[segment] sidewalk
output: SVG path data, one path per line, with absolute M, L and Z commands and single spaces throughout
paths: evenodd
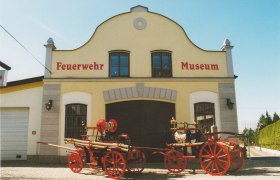
M 275 157 L 280 157 L 280 151 L 264 148 L 261 147 L 261 148 L 257 146 L 251 146 L 249 147 L 248 145 L 247 149 L 247 153 L 248 157 Z
M 256 157 L 251 159 L 246 159 L 242 168 L 236 172 L 231 173 L 221 176 L 212 176 L 206 173 L 201 169 L 196 169 L 195 174 L 192 174 L 192 170 L 190 168 L 194 163 L 198 163 L 196 158 L 188 163 L 188 168 L 180 174 L 168 174 L 168 171 L 164 167 L 163 163 L 155 164 L 148 164 L 142 174 L 137 175 L 129 174 L 125 174 L 122 179 L 144 179 L 161 180 L 176 179 L 199 180 L 237 180 L 262 180 L 266 177 L 269 177 L 270 180 L 276 180 L 280 179 L 280 157 Z M 88 168 L 84 168 L 80 173 L 74 173 L 68 168 L 66 164 L 43 164 L 31 162 L 21 161 L 11 161 L 9 162 L 3 162 L 1 169 L 1 180 L 25 180 L 29 179 L 52 180 L 81 180 L 79 179 L 88 180 L 109 180 L 101 169 L 97 173 Z

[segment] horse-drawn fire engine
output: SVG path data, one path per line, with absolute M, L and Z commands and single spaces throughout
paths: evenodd
M 217 132 L 215 124 L 212 127 L 212 132 L 202 133 L 201 129 L 197 127 L 197 124 L 195 123 L 190 124 L 186 122 L 177 123 L 175 119 L 171 119 L 171 123 L 173 126 L 171 130 L 177 143 L 167 144 L 167 150 L 163 152 L 161 151 L 154 153 L 159 153 L 164 155 L 164 163 L 166 168 L 172 173 L 179 173 L 187 168 L 188 159 L 194 158 L 198 158 L 201 168 L 207 173 L 213 175 L 222 175 L 228 172 L 235 171 L 242 167 L 244 160 L 244 149 L 240 147 L 237 142 L 222 138 L 218 138 L 219 134 L 233 135 L 235 138 L 241 135 L 230 132 Z
M 171 121 L 172 129 L 171 127 L 172 134 L 177 142 L 175 143 L 166 144 L 166 148 L 149 148 L 154 154 L 158 153 L 164 155 L 164 163 L 170 174 L 171 173 L 179 173 L 187 168 L 188 159 L 194 158 L 198 159 L 201 167 L 206 173 L 213 175 L 222 175 L 226 173 L 238 170 L 243 164 L 244 159 L 243 148 L 241 148 L 237 142 L 220 137 L 218 136 L 224 134 L 236 137 L 240 136 L 240 134 L 229 132 L 217 132 L 215 126 L 213 126 L 212 131 L 204 133 L 198 128 L 196 123 L 191 124 L 186 122 L 177 122 L 173 117 Z M 94 136 L 84 135 L 82 139 L 65 138 L 65 144 L 73 144 L 75 148 L 66 147 L 39 141 L 38 143 L 65 149 L 72 152 L 68 157 L 68 167 L 75 173 L 79 173 L 83 168 L 85 163 L 92 169 L 102 168 L 108 176 L 109 178 L 120 179 L 126 171 L 133 173 L 141 173 L 144 169 L 146 161 L 145 155 L 141 149 L 143 147 L 136 147 L 131 145 L 129 137 L 127 134 L 121 134 L 116 137 L 118 138 L 112 138 L 110 134 L 115 133 L 118 126 L 117 120 L 112 119 L 107 122 L 101 118 L 97 123 L 95 127 L 86 127 L 87 131 L 92 129 Z

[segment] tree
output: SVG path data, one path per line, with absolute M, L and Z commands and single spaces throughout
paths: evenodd
M 270 124 L 272 124 L 272 122 L 273 122 L 271 117 L 266 110 L 266 118 L 265 116 L 266 120 L 266 126 Z
M 274 122 L 271 117 L 268 113 L 267 110 L 265 115 L 262 114 L 260 118 L 259 117 L 259 121 L 257 127 L 259 129 L 261 129 L 267 126 L 268 125 L 273 123 Z
M 255 138 L 256 140 L 255 135 L 254 129 L 253 131 L 250 127 L 250 129 L 245 128 L 242 133 L 243 134 L 243 138 L 241 139 L 245 142 L 244 143 L 248 145 L 247 143 L 249 142 L 250 143 L 255 143 Z
M 280 121 L 280 119 L 279 115 L 275 112 L 273 116 L 273 120 L 272 118 L 273 123 L 277 122 L 279 119 Z

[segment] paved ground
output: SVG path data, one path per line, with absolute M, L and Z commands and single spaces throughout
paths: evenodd
M 280 151 L 273 150 L 265 148 L 263 148 L 255 146 L 249 146 L 251 147 L 247 147 L 247 152 L 248 156 L 250 155 L 252 157 L 267 157 L 276 156 L 280 157 Z
M 201 180 L 217 180 L 222 179 L 235 180 L 239 179 L 250 180 L 264 180 L 264 178 L 275 179 L 280 180 L 280 151 L 272 151 L 264 148 L 260 151 L 260 147 L 250 147 L 250 153 L 251 157 L 245 160 L 244 166 L 237 172 L 221 176 L 213 176 L 206 174 L 203 170 L 199 169 L 196 170 L 195 174 L 192 173 L 192 168 L 199 168 L 199 163 L 195 158 L 188 163 L 188 169 L 177 175 L 168 174 L 163 164 L 147 164 L 147 168 L 139 175 L 124 174 L 126 175 L 122 179 L 151 179 L 155 180 L 176 179 Z M 88 180 L 86 179 L 95 180 L 102 180 L 107 179 L 103 171 L 95 172 L 88 168 L 84 168 L 80 173 L 76 174 L 69 169 L 66 164 L 42 164 L 33 162 L 21 161 L 7 161 L 1 163 L 1 179 L 6 180 L 50 180 L 81 180 L 79 179 Z
M 142 174 L 138 175 L 132 175 L 126 174 L 122 179 L 151 179 L 155 180 L 166 179 L 170 179 L 207 180 L 216 180 L 223 179 L 234 180 L 238 179 L 251 180 L 259 179 L 260 180 L 264 180 L 264 178 L 269 177 L 269 180 L 274 179 L 280 179 L 280 157 L 252 157 L 251 160 L 247 159 L 242 169 L 234 173 L 221 176 L 212 176 L 204 173 L 204 171 L 200 169 L 196 170 L 195 174 L 189 173 L 193 171 L 189 169 L 184 171 L 178 175 L 171 175 L 166 172 L 168 171 L 164 169 L 163 164 L 147 164 L 148 168 L 145 169 Z M 98 172 L 94 172 L 87 168 L 84 168 L 80 173 L 76 174 L 70 171 L 66 164 L 44 164 L 32 163 L 24 161 L 14 161 L 12 162 L 2 162 L 1 173 L 1 179 L 6 180 L 22 180 L 20 179 L 29 180 L 42 180 L 55 180 L 74 180 L 83 179 L 100 180 L 107 179 L 104 175 L 102 171 Z M 197 164 L 194 161 L 193 165 Z

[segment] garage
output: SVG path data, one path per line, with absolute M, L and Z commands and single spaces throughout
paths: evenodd
M 131 139 L 132 145 L 136 146 L 145 147 L 165 147 L 165 143 L 171 141 L 170 134 L 170 122 L 171 118 L 175 116 L 175 104 L 166 102 L 156 101 L 138 100 L 133 101 L 128 101 L 106 104 L 106 119 L 108 120 L 112 118 L 117 119 L 119 126 L 116 134 L 124 133 L 129 135 Z M 153 156 L 147 150 L 146 152 L 147 159 L 153 162 L 160 161 L 161 157 Z
M 27 108 L 0 108 L 1 120 L 1 160 L 27 160 L 27 141 L 28 129 L 29 109 Z

